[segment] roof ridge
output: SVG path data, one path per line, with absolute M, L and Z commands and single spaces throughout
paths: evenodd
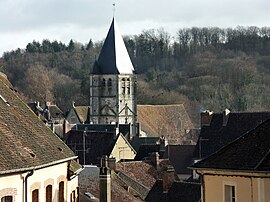
M 184 104 L 182 103 L 180 104 L 163 104 L 165 105 L 161 104 L 156 105 L 154 104 L 142 104 L 136 106 L 161 106 L 159 107 L 168 106 L 184 106 Z

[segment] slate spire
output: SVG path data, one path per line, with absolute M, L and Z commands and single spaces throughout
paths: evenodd
M 95 63 L 93 69 L 92 74 L 133 74 L 134 69 L 128 53 L 122 37 L 120 31 L 116 22 L 115 18 L 113 18 L 111 25 L 101 51 L 98 59 Z

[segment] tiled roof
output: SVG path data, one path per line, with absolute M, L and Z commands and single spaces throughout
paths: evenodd
M 269 155 L 270 147 L 270 119 L 266 120 L 266 121 L 247 133 L 243 135 L 234 141 L 207 158 L 191 166 L 196 169 L 201 169 L 206 168 L 214 169 L 231 170 L 257 171 L 270 171 L 270 153 Z
M 158 178 L 158 173 L 155 167 L 151 164 L 146 162 L 140 161 L 130 161 L 132 162 L 127 162 L 117 163 L 117 170 L 122 172 L 130 177 L 134 180 L 140 183 L 146 187 L 150 189 L 154 184 L 155 183 L 157 178 Z
M 134 180 L 143 185 L 149 189 L 151 189 L 155 183 L 157 179 L 163 179 L 166 174 L 167 178 L 167 182 L 164 182 L 166 187 L 170 187 L 170 185 L 174 180 L 178 179 L 171 164 L 168 159 L 162 159 L 158 160 L 158 165 L 153 166 L 153 162 L 149 161 L 137 161 L 125 162 L 117 163 L 117 171 L 121 171 L 122 172 Z M 167 174 L 170 173 L 169 175 Z
M 122 37 L 117 24 L 115 18 L 113 18 L 109 31 L 105 40 L 100 54 L 98 59 L 95 63 L 93 69 L 92 74 L 133 74 L 134 69 L 128 53 Z
M 148 136 L 157 137 L 164 136 L 172 143 L 176 143 L 180 144 L 187 140 L 185 136 L 188 131 L 193 128 L 193 125 L 190 118 L 185 109 L 183 104 L 177 104 L 175 105 L 138 105 L 137 110 L 138 122 L 140 122 L 142 130 L 147 133 Z M 195 141 L 197 140 L 192 140 Z
M 79 119 L 80 123 L 86 123 L 88 122 L 89 112 L 89 106 L 77 106 L 75 107 L 74 108 L 74 109 Z
M 48 109 L 50 113 L 51 118 L 55 119 L 56 118 L 62 118 L 62 119 L 64 118 L 64 114 L 58 106 L 54 104 L 50 105 L 48 105 Z
M 75 156 L 73 152 L 35 115 L 32 111 L 8 85 L 6 79 L 0 76 L 0 96 L 1 94 L 0 103 L 0 172 L 22 169 L 28 169 L 34 167 L 41 167 L 46 164 L 50 164 L 56 161 L 60 161 L 68 158 L 72 158 Z
M 230 112 L 225 119 L 223 113 L 215 113 L 211 115 L 210 124 L 204 125 L 202 126 L 200 134 L 194 153 L 194 157 L 197 158 L 201 157 L 205 158 L 236 139 L 245 133 L 249 131 L 254 128 L 267 119 L 270 118 L 270 112 Z
M 98 167 L 90 166 L 85 166 L 85 170 L 82 171 L 79 176 L 79 184 L 80 192 L 85 193 L 85 192 L 89 192 L 95 196 L 95 197 L 99 198 L 99 169 Z M 110 201 L 124 202 L 128 202 L 133 201 L 131 202 L 136 202 L 143 201 L 138 198 L 136 198 L 132 195 L 125 189 L 122 186 L 117 180 L 112 177 L 111 186 L 111 190 L 112 200 Z
M 192 174 L 192 171 L 186 167 L 190 166 L 193 162 L 192 160 L 194 149 L 195 149 L 195 145 L 167 145 L 166 148 L 163 158 L 168 158 L 168 154 L 169 155 L 169 159 L 173 166 L 177 174 Z

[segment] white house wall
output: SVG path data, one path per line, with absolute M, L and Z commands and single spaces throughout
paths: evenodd
M 78 186 L 78 177 L 73 178 L 70 182 L 67 179 L 67 169 L 68 163 L 67 162 L 60 164 L 56 165 L 34 171 L 33 175 L 28 177 L 27 182 L 27 187 L 28 201 L 31 202 L 32 191 L 39 188 L 39 201 L 41 202 L 46 201 L 46 186 L 52 185 L 52 194 L 54 202 L 58 201 L 58 190 L 59 182 L 64 181 L 64 185 L 65 201 L 70 201 L 70 195 Z M 13 197 L 13 202 L 20 202 L 25 201 L 24 190 L 25 185 L 24 180 L 28 172 L 22 173 L 17 173 L 10 175 L 0 175 L 0 198 L 5 196 L 12 195 Z

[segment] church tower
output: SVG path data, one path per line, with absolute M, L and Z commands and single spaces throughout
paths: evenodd
M 136 111 L 136 77 L 134 74 L 134 69 L 122 37 L 115 19 L 113 18 L 111 25 L 101 51 L 98 59 L 93 66 L 93 70 L 90 75 L 90 106 L 91 110 L 90 117 L 90 121 L 94 124 L 129 124 L 133 128 L 131 133 L 135 134 L 135 128 L 137 112 Z

